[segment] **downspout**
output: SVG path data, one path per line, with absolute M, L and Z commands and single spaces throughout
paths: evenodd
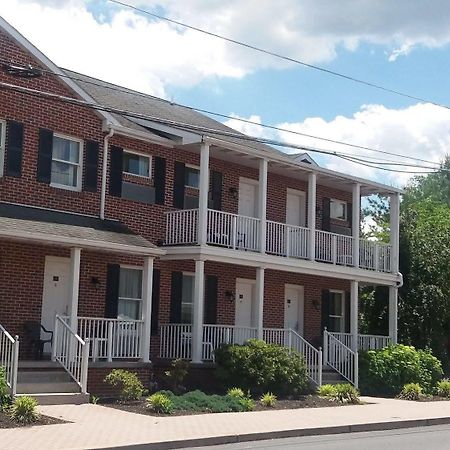
M 114 130 L 109 124 L 109 133 L 105 135 L 104 139 L 103 148 L 103 158 L 102 173 L 101 192 L 100 215 L 100 219 L 104 220 L 105 218 L 106 189 L 107 175 L 107 170 L 109 142 L 110 138 L 114 135 Z

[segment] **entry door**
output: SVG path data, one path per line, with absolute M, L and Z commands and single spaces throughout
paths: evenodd
M 305 227 L 306 223 L 306 196 L 304 192 L 290 189 L 287 190 L 286 205 L 286 223 L 290 225 Z M 303 258 L 307 257 L 307 242 L 304 234 L 301 230 L 294 228 L 289 228 L 287 231 L 287 246 L 286 251 L 290 257 L 291 256 L 299 258 Z
M 236 244 L 238 248 L 249 250 L 257 250 L 258 242 L 258 222 L 247 218 L 252 218 L 257 217 L 257 193 L 258 185 L 250 180 L 242 179 L 241 177 L 239 184 L 239 193 L 238 214 L 245 217 L 238 217 L 237 226 Z
M 285 310 L 284 317 L 285 328 L 292 329 L 298 333 L 299 335 L 303 336 L 304 326 L 304 290 L 303 286 L 285 285 Z
M 45 260 L 44 282 L 42 307 L 41 324 L 48 330 L 54 331 L 54 322 L 56 314 L 61 315 L 67 315 L 69 311 L 70 258 L 64 258 L 47 256 Z M 47 353 L 51 352 L 50 344 L 46 344 L 43 351 Z M 48 334 L 43 333 L 42 336 L 48 338 Z
M 238 214 L 249 217 L 257 217 L 257 183 L 252 181 L 241 178 L 239 182 L 239 195 Z
M 235 325 L 238 327 L 252 327 L 254 323 L 254 282 L 251 280 L 236 280 L 236 287 L 235 310 Z M 234 341 L 241 344 L 251 337 L 248 331 L 236 331 Z

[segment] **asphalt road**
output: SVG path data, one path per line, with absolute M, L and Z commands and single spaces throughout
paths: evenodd
M 427 450 L 450 450 L 450 425 L 386 431 L 357 433 L 281 439 L 215 446 L 198 448 L 194 449 L 229 450 L 259 449 L 264 450 L 323 450 Z

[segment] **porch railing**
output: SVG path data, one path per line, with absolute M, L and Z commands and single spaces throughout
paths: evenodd
M 367 269 L 384 272 L 391 272 L 391 246 L 382 242 L 372 241 L 365 239 L 360 239 L 360 267 Z
M 304 227 L 289 225 L 282 223 L 270 221 L 267 221 L 267 228 L 266 251 L 269 253 L 282 256 L 305 259 L 309 258 L 309 242 L 310 230 Z
M 181 210 L 171 211 L 166 213 L 166 235 L 165 244 L 168 245 L 191 244 L 196 244 L 198 241 L 198 209 L 191 209 L 189 210 Z
M 349 266 L 353 266 L 353 237 L 345 235 L 337 234 L 326 231 L 316 230 L 316 255 L 315 259 L 318 261 Z
M 90 351 L 90 357 L 94 362 L 98 359 L 105 359 L 110 362 L 114 359 L 141 359 L 141 346 L 144 324 L 143 320 L 132 320 L 101 318 L 78 317 L 78 333 L 82 339 L 87 339 L 91 342 Z
M 191 359 L 192 324 L 167 324 L 165 325 L 161 325 L 160 330 L 160 358 L 175 359 L 179 358 L 184 359 Z
M 12 396 L 16 396 L 18 366 L 19 344 L 18 336 L 12 337 L 10 333 L 0 324 L 0 367 L 3 367 L 5 371 L 6 382 Z
M 358 334 L 358 350 L 375 350 L 383 348 L 391 344 L 391 339 L 389 336 L 377 335 L 368 335 Z M 351 333 L 327 332 L 340 341 L 349 348 L 353 348 L 352 341 L 353 341 Z
M 52 359 L 59 362 L 62 366 L 79 386 L 82 393 L 87 393 L 88 362 L 89 356 L 89 340 L 84 340 L 70 328 L 69 324 L 60 316 L 56 315 L 55 320 L 52 354 Z
M 358 386 L 358 354 L 330 333 L 325 328 L 324 333 L 324 364 L 327 364 L 340 374 L 357 388 Z

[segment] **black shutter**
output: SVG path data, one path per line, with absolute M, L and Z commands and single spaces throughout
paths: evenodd
M 222 207 L 222 181 L 223 177 L 221 172 L 216 171 L 212 171 L 211 175 L 212 181 L 211 179 L 212 189 L 212 209 L 221 211 Z
M 350 292 L 346 292 L 345 294 L 344 307 L 345 307 L 344 328 L 345 333 L 350 333 L 350 317 L 351 313 L 350 308 Z
M 119 285 L 120 269 L 120 265 L 114 264 L 108 264 L 107 269 L 106 289 L 105 310 L 105 318 L 117 318 L 118 310 Z
M 322 230 L 325 231 L 330 231 L 330 205 L 331 201 L 330 198 L 324 197 L 322 201 Z
M 353 219 L 352 215 L 353 213 L 353 208 L 352 203 L 347 203 L 347 220 L 351 229 L 352 225 Z
M 217 324 L 217 312 L 218 290 L 218 277 L 216 276 L 210 275 L 206 277 L 205 296 L 205 320 L 204 320 L 206 324 Z
M 181 162 L 176 161 L 174 164 L 174 176 L 173 199 L 173 205 L 175 208 L 184 209 L 185 180 L 185 164 Z
M 20 177 L 22 170 L 23 144 L 23 124 L 15 121 L 9 120 L 7 123 L 7 142 L 6 144 L 7 148 L 6 175 L 16 177 Z
M 172 272 L 171 289 L 171 295 L 170 318 L 170 323 L 181 323 L 181 315 L 182 293 L 182 272 Z
M 121 197 L 122 191 L 122 185 L 123 163 L 123 149 L 115 146 L 110 146 L 110 168 L 109 191 L 110 195 L 118 197 Z
M 166 173 L 166 158 L 156 157 L 154 159 L 154 171 L 155 193 L 155 203 L 160 205 L 164 205 L 165 201 L 165 195 Z
M 160 291 L 160 269 L 154 269 L 153 272 L 152 303 L 151 324 L 151 335 L 153 336 L 158 334 L 158 317 L 159 313 Z
M 99 149 L 99 143 L 97 142 L 88 140 L 85 145 L 86 147 L 85 170 L 84 177 L 84 190 L 92 192 L 97 192 L 98 171 Z
M 322 292 L 321 305 L 321 327 L 323 332 L 324 328 L 329 328 L 329 314 L 330 298 L 330 294 L 329 290 L 323 290 Z
M 39 129 L 39 145 L 38 150 L 37 173 L 37 180 L 44 183 L 50 184 L 51 180 L 52 151 L 53 149 L 53 131 L 45 129 Z

